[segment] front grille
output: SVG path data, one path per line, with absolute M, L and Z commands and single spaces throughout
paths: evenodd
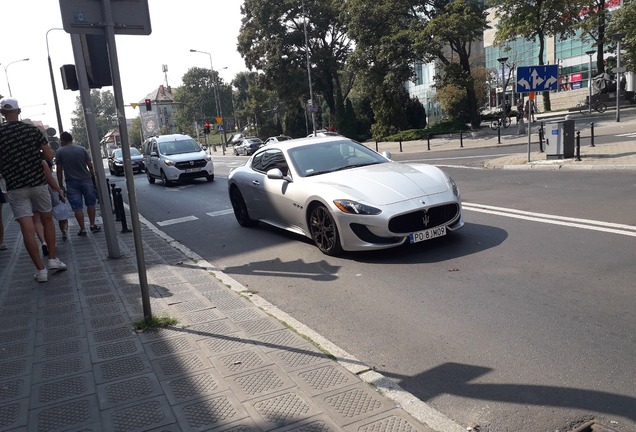
M 392 218 L 389 223 L 389 230 L 394 233 L 399 233 L 403 234 L 425 230 L 449 223 L 459 216 L 459 207 L 457 203 L 447 204 L 435 207 L 428 208 L 426 212 L 424 210 L 420 210 Z M 428 222 L 425 226 L 424 221 L 428 216 Z
M 203 160 L 199 160 L 180 162 L 175 163 L 175 167 L 181 170 L 183 170 L 195 168 L 201 168 L 205 167 L 207 163 L 206 160 L 201 159 Z
M 404 237 L 390 237 L 386 238 L 377 236 L 370 231 L 367 226 L 360 224 L 355 223 L 351 223 L 350 227 L 357 237 L 364 241 L 368 243 L 383 244 L 391 244 L 398 243 L 403 241 Z
M 195 171 L 197 172 L 185 173 L 181 173 L 179 176 L 179 180 L 195 179 L 196 178 L 206 177 L 208 175 L 207 171 Z

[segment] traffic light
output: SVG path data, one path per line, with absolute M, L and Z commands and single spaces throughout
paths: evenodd
M 152 104 L 150 99 L 145 99 L 146 112 L 147 111 L 151 111 L 152 109 Z
M 210 134 L 210 124 L 208 123 L 206 123 L 204 129 L 204 133 L 206 134 Z

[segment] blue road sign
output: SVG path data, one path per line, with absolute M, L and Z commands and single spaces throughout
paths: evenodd
M 543 91 L 556 91 L 558 87 L 558 65 L 537 65 L 535 66 L 531 66 L 517 67 L 517 84 L 516 89 L 517 93 L 525 93 Z
M 224 130 L 223 126 L 222 125 L 218 125 L 217 127 L 217 131 L 219 132 L 223 132 Z

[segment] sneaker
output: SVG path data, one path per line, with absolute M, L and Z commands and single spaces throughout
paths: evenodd
M 48 246 L 46 244 L 42 244 L 41 246 L 43 255 L 46 256 L 48 256 Z
M 85 230 L 81 230 L 78 232 L 78 236 L 86 236 L 87 234 Z
M 96 225 L 94 225 L 90 227 L 90 231 L 93 233 L 98 232 L 101 230 L 101 227 Z
M 44 270 L 38 270 L 36 274 L 35 272 L 34 278 L 38 283 L 47 282 L 48 280 L 48 273 L 46 269 L 42 269 Z
M 0 243 L 0 250 L 7 250 L 8 248 L 6 244 L 4 243 Z
M 67 265 L 59 260 L 59 258 L 54 258 L 56 259 L 49 259 L 48 262 L 48 268 L 51 270 L 59 270 L 57 271 L 65 270 L 67 269 Z

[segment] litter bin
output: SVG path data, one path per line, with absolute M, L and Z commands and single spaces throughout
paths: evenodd
M 574 120 L 563 120 L 561 121 L 554 121 L 546 124 L 545 143 L 545 151 L 547 159 L 553 159 L 574 158 Z

